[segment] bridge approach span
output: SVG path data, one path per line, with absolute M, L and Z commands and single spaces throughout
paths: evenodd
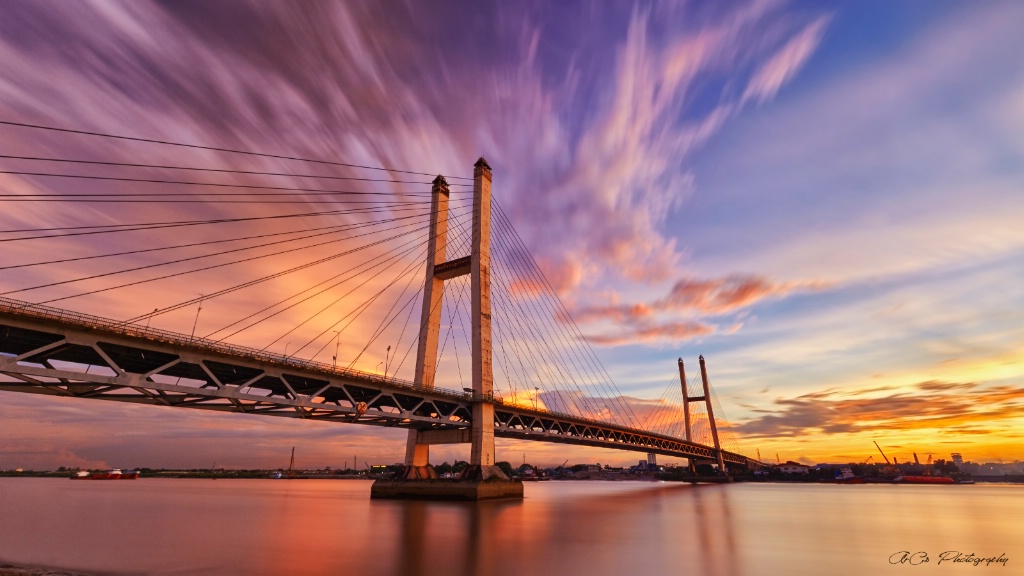
M 0 376 L 0 390 L 72 397 L 372 425 L 416 430 L 420 442 L 430 444 L 469 442 L 474 402 L 488 402 L 494 405 L 494 436 L 654 453 L 669 456 L 715 460 L 716 449 L 673 437 L 580 417 L 506 403 L 497 398 L 479 398 L 469 393 L 434 387 L 423 387 L 399 379 L 192 337 L 186 335 L 0 297 Z M 745 456 L 722 450 L 725 462 L 747 465 L 751 463 Z

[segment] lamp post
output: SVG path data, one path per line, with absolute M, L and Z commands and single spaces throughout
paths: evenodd
M 338 352 L 340 344 L 340 331 L 334 331 L 336 334 L 336 351 L 333 357 L 334 369 L 337 370 L 337 362 Z
M 391 345 L 387 346 L 386 356 L 384 368 L 384 378 L 386 381 L 387 377 L 387 373 L 389 365 L 389 355 L 391 347 Z
M 534 407 L 536 411 L 538 408 L 538 404 L 537 404 L 539 393 L 539 388 L 535 386 L 535 394 L 533 399 L 534 401 Z
M 204 295 L 200 294 L 199 306 L 198 307 L 191 335 L 190 336 L 190 343 L 194 337 L 194 336 L 198 321 L 199 316 L 201 312 L 203 303 Z
M 286 343 L 284 356 L 286 360 L 288 357 L 288 348 L 290 344 L 290 341 Z

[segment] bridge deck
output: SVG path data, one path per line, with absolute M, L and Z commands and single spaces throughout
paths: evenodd
M 465 441 L 457 431 L 472 427 L 472 403 L 483 401 L 495 403 L 495 436 L 655 453 L 670 456 L 715 459 L 715 449 L 672 437 L 599 421 L 506 403 L 496 398 L 475 398 L 464 392 L 434 387 L 424 387 L 398 379 L 265 352 L 60 309 L 0 298 L 0 373 L 12 379 L 0 382 L 0 390 L 107 400 L 415 429 L 434 435 L 438 442 Z M 722 452 L 727 462 L 745 464 L 750 462 L 744 455 Z

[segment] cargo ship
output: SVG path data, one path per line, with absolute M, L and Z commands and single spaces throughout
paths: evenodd
M 70 478 L 73 480 L 108 480 L 137 479 L 139 476 L 139 472 L 134 470 L 126 471 L 116 468 L 104 472 L 96 472 L 80 471 Z

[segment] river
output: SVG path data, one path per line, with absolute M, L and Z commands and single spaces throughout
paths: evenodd
M 416 575 L 477 576 L 688 574 L 712 576 L 942 574 L 1024 574 L 1024 485 L 931 486 L 779 484 L 700 485 L 634 482 L 548 482 L 527 484 L 524 501 L 469 503 L 370 501 L 368 481 L 144 479 L 112 482 L 33 478 L 0 478 L 0 564 L 43 566 L 80 573 L 179 575 Z M 968 555 L 1006 561 L 967 563 Z

